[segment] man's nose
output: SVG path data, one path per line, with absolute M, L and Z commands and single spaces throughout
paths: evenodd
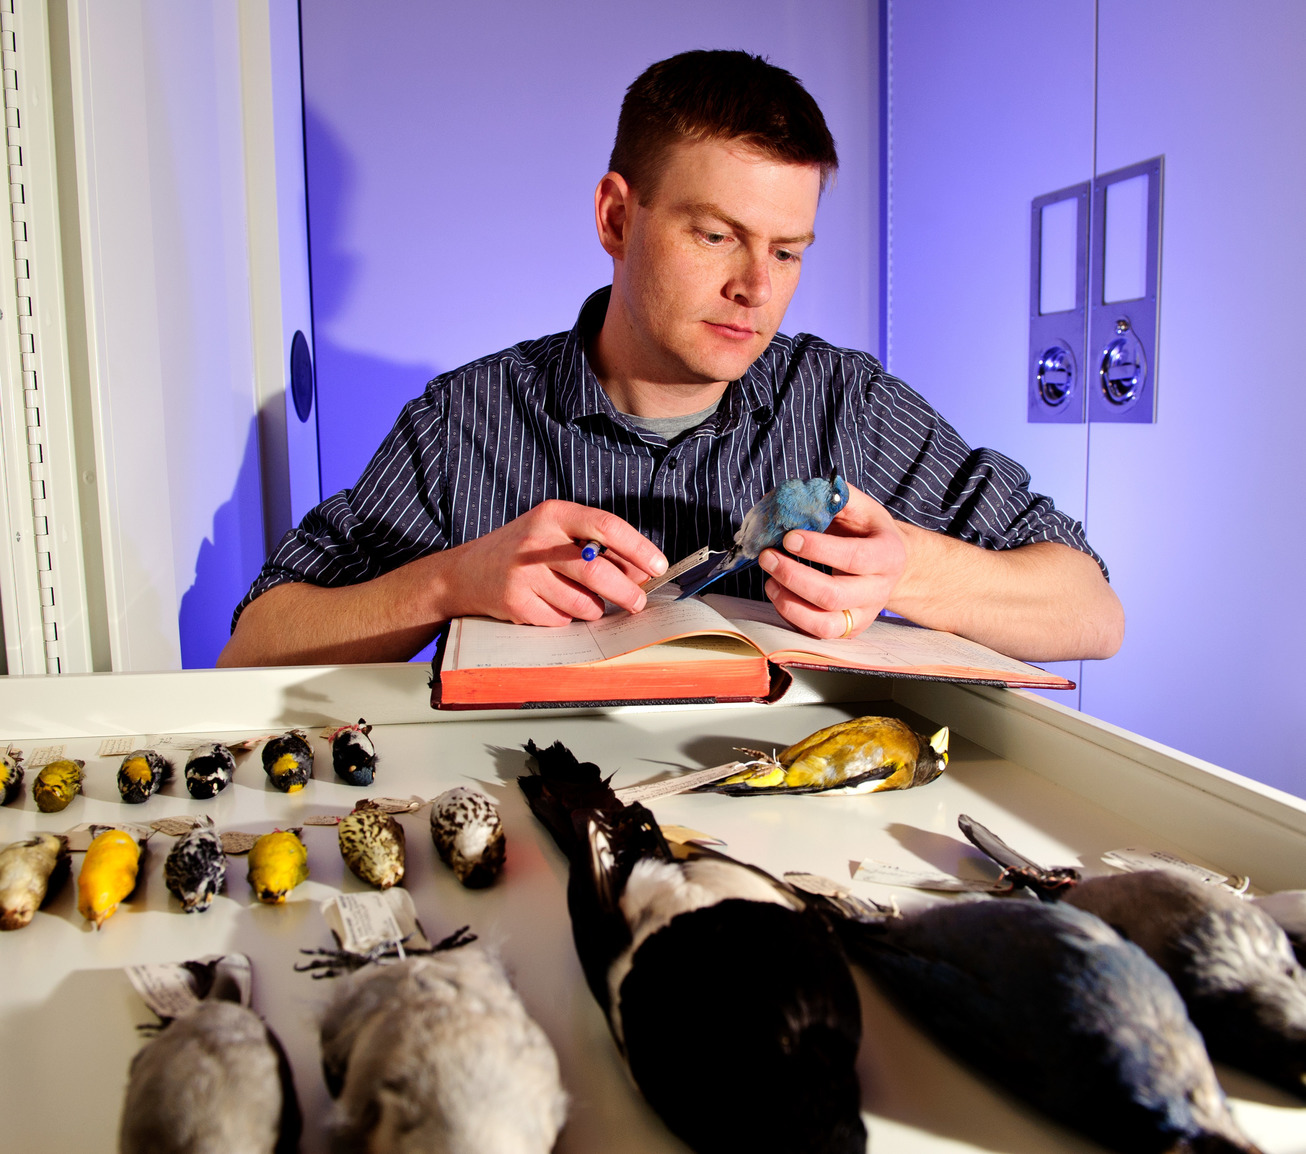
M 732 300 L 747 307 L 757 307 L 765 304 L 771 298 L 772 288 L 768 264 L 769 254 L 755 254 L 744 251 L 740 255 L 740 263 L 726 287 L 726 294 Z

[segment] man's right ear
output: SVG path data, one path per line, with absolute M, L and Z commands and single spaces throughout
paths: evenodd
M 627 238 L 627 226 L 629 218 L 629 207 L 633 203 L 634 193 L 622 174 L 610 170 L 599 182 L 595 194 L 595 219 L 600 242 L 607 253 L 616 260 L 623 259 Z

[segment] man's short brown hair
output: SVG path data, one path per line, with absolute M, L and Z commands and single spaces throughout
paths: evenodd
M 679 143 L 707 140 L 736 141 L 781 162 L 820 167 L 822 191 L 838 163 L 834 140 L 814 99 L 789 72 L 744 51 L 695 49 L 651 65 L 630 85 L 623 102 L 609 168 L 625 177 L 642 203 L 648 203 L 656 192 L 670 148 Z

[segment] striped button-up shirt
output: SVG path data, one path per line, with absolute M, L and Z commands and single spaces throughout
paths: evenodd
M 425 555 L 480 537 L 553 497 L 609 510 L 637 527 L 674 562 L 706 544 L 725 549 L 751 506 L 783 480 L 837 472 L 904 521 L 995 550 L 1048 540 L 1094 555 L 1080 525 L 1028 488 L 1028 473 L 1012 459 L 988 449 L 972 450 L 921 397 L 866 353 L 841 349 L 810 335 L 777 336 L 747 372 L 729 386 L 715 414 L 672 446 L 617 411 L 587 362 L 585 344 L 602 323 L 609 289 L 589 297 L 572 331 L 529 341 L 434 378 L 420 397 L 408 403 L 356 485 L 323 501 L 282 539 L 232 618 L 263 591 L 290 580 L 335 587 L 362 582 Z M 755 568 L 722 580 L 719 590 L 760 599 L 766 575 Z

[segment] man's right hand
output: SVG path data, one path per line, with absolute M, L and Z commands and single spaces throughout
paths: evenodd
M 439 555 L 442 561 L 438 581 L 442 600 L 455 609 L 444 616 L 480 615 L 513 622 L 545 626 L 563 625 L 575 619 L 596 620 L 603 615 L 605 599 L 632 612 L 640 612 L 647 601 L 639 583 L 664 572 L 668 561 L 658 549 L 627 522 L 612 513 L 561 500 L 548 500 L 495 531 Z M 606 550 L 592 561 L 583 560 L 578 542 L 598 541 Z
M 439 623 L 458 616 L 481 615 L 519 623 L 558 626 L 576 619 L 595 620 L 602 615 L 604 598 L 635 613 L 647 603 L 639 583 L 666 570 L 666 557 L 628 523 L 611 513 L 568 502 L 551 499 L 485 536 L 449 550 L 432 553 L 363 583 L 331 589 L 296 581 L 273 587 L 246 607 L 218 661 L 219 666 L 405 661 L 430 641 Z M 598 541 L 607 551 L 591 562 L 583 561 L 579 542 Z

